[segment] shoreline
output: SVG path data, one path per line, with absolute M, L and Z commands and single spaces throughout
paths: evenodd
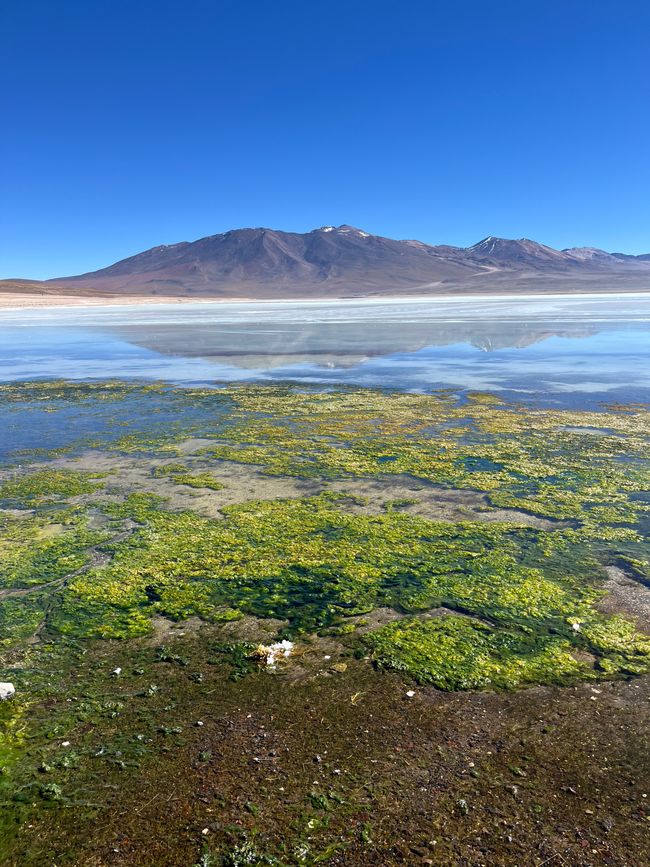
M 98 297 L 24 295 L 20 293 L 0 293 L 0 311 L 13 311 L 51 309 L 77 309 L 101 307 L 177 306 L 207 304 L 211 305 L 240 304 L 263 305 L 279 304 L 287 305 L 358 304 L 378 304 L 477 301 L 519 299 L 541 300 L 568 299 L 626 298 L 631 296 L 650 297 L 650 289 L 633 290 L 614 291 L 518 292 L 482 292 L 476 293 L 442 292 L 412 295 L 399 295 L 321 296 L 305 298 L 290 297 L 267 298 L 231 297 L 220 298 L 208 297 L 200 298 L 181 296 L 154 297 L 150 296 L 108 296 Z

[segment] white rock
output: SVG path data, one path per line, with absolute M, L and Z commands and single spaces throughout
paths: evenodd
M 112 672 L 113 675 L 118 676 L 121 674 L 122 670 L 122 668 L 120 667 L 116 667 Z
M 253 653 L 259 659 L 264 660 L 268 667 L 274 668 L 276 660 L 278 656 L 289 657 L 293 651 L 294 643 L 287 640 L 283 640 L 270 645 L 259 645 Z
M 406 696 L 409 698 L 413 698 L 415 695 L 415 691 L 411 690 L 409 690 L 406 692 Z
M 16 691 L 13 683 L 9 682 L 0 682 L 0 700 L 6 700 L 10 698 L 14 695 Z

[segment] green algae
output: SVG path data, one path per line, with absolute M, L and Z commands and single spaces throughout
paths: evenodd
M 622 567 L 628 570 L 632 576 L 641 582 L 650 586 L 650 560 L 640 558 L 643 552 L 635 553 L 626 552 L 621 554 L 618 561 Z
M 9 501 L 11 505 L 31 506 L 63 500 L 94 492 L 103 487 L 103 482 L 97 481 L 106 474 L 91 473 L 56 469 L 45 469 L 32 472 L 18 474 L 0 484 L 0 500 Z
M 107 566 L 82 570 L 62 587 L 48 618 L 49 629 L 74 638 L 133 638 L 150 633 L 152 618 L 160 615 L 178 621 L 195 615 L 217 624 L 247 615 L 288 621 L 287 635 L 305 634 L 331 628 L 341 635 L 355 632 L 352 618 L 385 606 L 407 614 L 441 608 L 481 619 L 473 634 L 484 642 L 520 642 L 535 659 L 517 681 L 514 673 L 495 678 L 488 660 L 484 674 L 466 678 L 468 683 L 499 686 L 533 682 L 565 682 L 568 676 L 592 678 L 595 672 L 569 658 L 572 652 L 588 652 L 597 659 L 596 675 L 608 677 L 642 672 L 650 666 L 650 647 L 626 620 L 601 616 L 594 606 L 602 596 L 596 578 L 600 573 L 597 561 L 575 539 L 557 546 L 557 537 L 575 530 L 538 530 L 511 523 L 435 522 L 394 510 L 375 516 L 346 512 L 347 498 L 329 494 L 309 498 L 252 502 L 224 509 L 225 519 L 209 519 L 190 512 L 164 511 L 158 498 L 136 495 L 107 510 L 117 522 L 127 518 L 138 525 L 126 539 L 103 547 L 113 555 Z M 490 654 L 475 655 L 477 672 Z M 416 626 L 410 633 L 412 642 L 421 635 Z
M 109 402 L 117 401 L 137 393 L 143 395 L 164 393 L 169 387 L 159 383 L 137 384 L 126 383 L 120 380 L 104 380 L 100 382 L 88 382 L 78 383 L 65 380 L 52 380 L 48 381 L 25 381 L 0 384 L 0 399 L 7 404 L 22 404 L 32 402 L 47 402 L 47 409 L 54 412 L 60 404 L 94 401 Z
M 88 528 L 88 516 L 82 511 L 73 509 L 46 513 L 0 513 L 0 588 L 27 588 L 59 581 L 83 567 L 88 561 L 90 547 L 99 543 L 107 537 L 102 533 Z
M 103 446 L 127 453 L 177 453 L 176 445 L 181 438 L 198 434 L 216 439 L 204 452 L 208 461 L 226 460 L 257 465 L 270 474 L 326 479 L 348 477 L 409 475 L 436 485 L 486 492 L 493 506 L 524 509 L 542 517 L 600 525 L 634 523 L 647 515 L 650 505 L 636 496 L 650 488 L 650 425 L 645 407 L 612 407 L 597 411 L 535 409 L 474 392 L 461 402 L 450 392 L 431 394 L 400 394 L 360 389 L 322 391 L 286 386 L 233 386 L 221 389 L 177 389 L 108 383 L 106 387 L 57 384 L 26 385 L 25 402 L 72 406 L 94 400 L 130 400 L 145 403 L 150 392 L 181 411 L 165 433 L 154 436 L 135 431 Z M 0 392 L 0 398 L 19 403 L 20 390 L 10 387 Z M 199 422 L 191 413 L 203 414 Z
M 45 594 L 4 599 L 0 615 L 4 642 L 21 641 L 45 622 L 48 633 L 75 638 L 132 638 L 147 634 L 156 615 L 180 621 L 194 615 L 219 624 L 247 615 L 285 620 L 293 634 L 333 628 L 343 635 L 355 627 L 349 619 L 387 605 L 407 615 L 440 607 L 482 620 L 472 634 L 492 629 L 490 642 L 516 633 L 521 640 L 564 642 L 570 650 L 595 654 L 600 674 L 638 673 L 647 667 L 645 647 L 628 621 L 602 618 L 594 607 L 600 598 L 601 564 L 623 558 L 641 576 L 647 568 L 647 542 L 639 529 L 649 505 L 640 495 L 648 487 L 649 419 L 641 408 L 615 408 L 605 413 L 531 409 L 475 393 L 460 404 L 452 394 L 408 395 L 351 389 L 334 392 L 303 391 L 287 386 L 173 390 L 156 385 L 156 396 L 172 395 L 181 405 L 205 407 L 208 415 L 228 403 L 234 407 L 225 423 L 219 417 L 219 441 L 205 449 L 199 464 L 168 463 L 154 468 L 151 475 L 195 488 L 222 489 L 217 473 L 221 459 L 258 464 L 265 473 L 319 478 L 409 476 L 427 484 L 485 492 L 489 507 L 516 509 L 564 523 L 551 530 L 526 528 L 515 523 L 435 522 L 407 514 L 413 499 L 388 500 L 383 515 L 350 514 L 348 501 L 327 494 L 294 500 L 250 502 L 224 509 L 223 521 L 169 509 L 161 499 L 143 494 L 102 502 L 99 475 L 49 468 L 15 475 L 2 484 L 0 495 L 11 505 L 38 507 L 38 513 L 0 516 L 1 585 L 11 589 L 50 588 Z M 152 388 L 114 383 L 77 386 L 55 383 L 0 389 L 0 398 L 17 405 L 21 399 L 42 403 L 47 410 L 79 401 L 145 400 Z M 180 418 L 161 440 L 133 432 L 110 446 L 117 450 L 176 449 L 176 442 L 197 428 Z M 83 509 L 47 512 L 45 507 L 90 494 L 113 523 L 109 533 L 90 531 Z M 99 545 L 109 562 L 92 566 Z M 563 679 L 564 666 L 557 664 L 557 680 Z
M 10 505 L 38 506 L 38 515 L 0 518 L 3 587 L 24 589 L 52 584 L 49 596 L 10 602 L 16 618 L 14 638 L 25 637 L 45 609 L 47 632 L 70 638 L 132 638 L 149 633 L 154 616 L 182 620 L 194 615 L 217 624 L 248 615 L 285 620 L 292 635 L 330 628 L 344 635 L 354 629 L 354 618 L 386 605 L 408 615 L 441 607 L 478 618 L 498 635 L 513 632 L 545 642 L 551 637 L 599 658 L 598 671 L 606 676 L 645 670 L 646 656 L 626 621 L 604 620 L 596 611 L 603 564 L 623 560 L 640 576 L 647 569 L 648 545 L 642 527 L 650 507 L 642 495 L 650 486 L 650 426 L 642 407 L 616 407 L 603 411 L 540 410 L 501 401 L 493 395 L 469 394 L 462 402 L 449 392 L 426 395 L 351 389 L 324 391 L 283 386 L 236 386 L 223 389 L 175 389 L 115 383 L 82 385 L 55 383 L 0 388 L 0 398 L 17 407 L 22 400 L 49 410 L 94 401 L 146 401 L 151 394 L 195 414 L 185 420 L 182 412 L 163 436 L 133 431 L 117 441 L 95 445 L 130 453 L 177 452 L 179 441 L 200 431 L 215 439 L 189 467 L 179 461 L 156 466 L 151 475 L 195 488 L 222 489 L 218 474 L 221 460 L 258 465 L 264 473 L 317 479 L 407 476 L 425 485 L 483 492 L 487 508 L 510 508 L 558 522 L 554 529 L 535 529 L 511 522 L 435 522 L 407 513 L 416 498 L 388 500 L 381 516 L 363 515 L 361 498 L 351 515 L 351 501 L 328 494 L 294 500 L 249 502 L 223 509 L 224 520 L 173 510 L 162 499 L 142 493 L 103 500 L 98 475 L 49 468 L 16 476 L 4 483 L 0 493 Z M 71 519 L 45 509 L 91 493 L 112 524 L 105 535 L 89 530 L 81 507 Z M 99 547 L 107 563 L 92 565 Z
M 143 525 L 114 548 L 114 557 L 106 567 L 85 571 L 67 584 L 62 607 L 78 609 L 68 618 L 79 636 L 96 634 L 89 623 L 104 619 L 104 635 L 112 634 L 106 625 L 119 615 L 121 635 L 124 617 L 132 616 L 135 635 L 144 627 L 144 617 L 159 614 L 174 618 L 195 614 L 216 621 L 233 618 L 233 611 L 288 620 L 296 631 L 307 631 L 334 624 L 345 618 L 384 605 L 419 611 L 440 604 L 467 606 L 501 619 L 557 616 L 568 610 L 576 610 L 574 597 L 588 599 L 592 596 L 569 580 L 547 582 L 538 570 L 518 567 L 516 556 L 522 545 L 535 536 L 512 525 L 449 524 L 433 522 L 396 512 L 380 516 L 354 515 L 344 512 L 345 499 L 327 495 L 303 499 L 253 502 L 224 509 L 225 520 L 213 520 L 188 512 L 165 512 L 156 502 L 139 497 L 126 500 L 117 511 Z M 155 503 L 147 512 L 146 503 Z
M 0 599 L 0 648 L 19 645 L 22 641 L 34 635 L 43 622 L 47 605 L 46 597 L 36 594 L 11 597 Z
M 151 474 L 156 478 L 168 478 L 176 484 L 188 486 L 194 488 L 203 488 L 217 491 L 222 490 L 225 486 L 212 474 L 207 472 L 199 473 L 191 473 L 184 464 L 177 463 L 155 467 Z
M 468 488 L 485 492 L 494 506 L 524 509 L 541 517 L 606 524 L 633 523 L 648 513 L 648 504 L 633 498 L 650 487 L 650 426 L 647 412 L 641 408 L 621 408 L 607 412 L 533 409 L 474 394 L 461 404 L 448 392 L 435 395 L 408 395 L 358 390 L 327 393 L 302 392 L 289 387 L 244 387 L 227 390 L 238 409 L 220 442 L 205 451 L 216 458 L 260 465 L 266 473 L 314 477 L 406 475 L 447 487 Z M 599 436 L 592 432 L 606 419 L 607 429 Z
M 427 620 L 405 619 L 388 624 L 365 637 L 365 642 L 371 649 L 375 660 L 379 665 L 406 672 L 422 684 L 432 684 L 440 689 L 449 690 L 482 689 L 486 688 L 511 689 L 530 683 L 567 683 L 578 678 L 590 678 L 592 671 L 573 657 L 569 640 L 553 636 L 536 636 L 525 632 L 499 631 L 468 618 L 447 616 Z

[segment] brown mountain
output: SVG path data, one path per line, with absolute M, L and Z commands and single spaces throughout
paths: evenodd
M 242 298 L 295 298 L 406 294 L 576 291 L 650 289 L 650 256 L 627 256 L 590 248 L 557 250 L 528 239 L 510 240 L 490 236 L 468 248 L 429 245 L 413 240 L 396 240 L 374 235 L 348 225 L 327 226 L 302 234 L 259 228 L 239 229 L 193 241 L 155 247 L 94 272 L 39 283 L 30 281 L 0 281 L 0 291 L 54 295 L 105 296 L 162 296 Z
M 69 286 L 92 287 L 103 291 L 151 294 L 234 295 L 250 294 L 257 297 L 282 293 L 293 295 L 322 288 L 326 294 L 338 294 L 338 290 L 380 290 L 390 287 L 398 291 L 443 280 L 464 280 L 477 269 L 463 258 L 442 256 L 436 248 L 414 241 L 399 241 L 372 235 L 350 226 L 337 227 L 324 227 L 305 234 L 283 232 L 264 228 L 235 230 L 195 241 L 157 247 L 92 273 L 50 281 Z
M 645 263 L 650 262 L 650 253 L 646 254 L 641 254 L 635 255 L 620 253 L 615 252 L 615 253 L 610 254 L 617 259 L 626 261 L 628 262 L 633 260 L 638 262 Z
M 466 254 L 476 261 L 487 265 L 519 270 L 523 269 L 564 270 L 574 268 L 577 262 L 566 253 L 525 238 L 517 240 L 504 239 L 491 236 L 466 249 Z

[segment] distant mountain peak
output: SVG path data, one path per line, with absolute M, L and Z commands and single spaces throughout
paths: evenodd
M 324 226 L 313 231 L 318 232 L 329 233 L 348 234 L 355 234 L 364 237 L 370 237 L 370 234 L 356 227 L 347 224 L 343 224 L 337 227 L 333 226 Z
M 489 249 L 493 250 L 502 249 L 511 249 L 514 247 L 525 247 L 538 248 L 551 250 L 554 249 L 540 243 L 527 238 L 511 239 L 494 236 L 488 236 L 467 249 L 471 250 L 482 249 Z
M 575 258 L 585 261 L 601 259 L 602 260 L 616 260 L 615 256 L 601 249 L 593 247 L 575 247 L 571 248 L 566 248 L 560 251 Z
M 650 264 L 643 256 L 622 258 L 594 248 L 575 248 L 559 251 L 527 238 L 509 239 L 489 235 L 470 247 L 432 246 L 417 240 L 397 240 L 375 235 L 349 224 L 322 226 L 305 233 L 289 232 L 263 227 L 235 229 L 192 241 L 154 247 L 94 272 L 50 281 L 47 286 L 91 292 L 143 295 L 266 298 L 345 296 L 455 291 L 453 287 L 467 287 L 480 292 L 492 283 L 506 286 L 528 280 L 538 281 L 543 277 L 561 288 L 561 280 L 592 280 L 625 273 L 642 282 L 647 274 L 650 289 Z
M 558 250 L 527 238 L 510 239 L 488 236 L 467 249 L 467 255 L 480 261 L 490 260 L 491 264 L 502 264 L 506 267 L 529 267 L 536 270 L 551 267 L 559 267 L 564 263 L 568 268 L 575 264 L 575 260 Z

